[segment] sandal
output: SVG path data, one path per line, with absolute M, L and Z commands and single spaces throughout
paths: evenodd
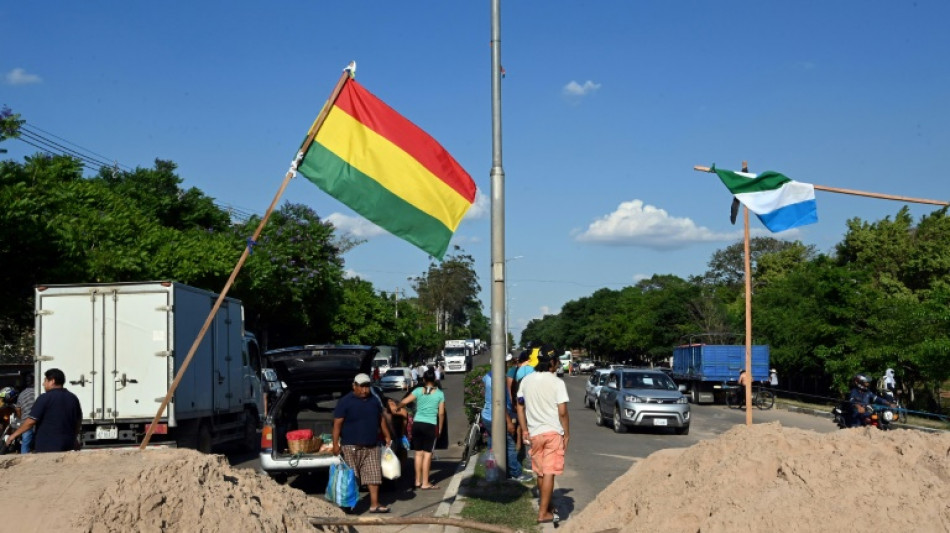
M 428 486 L 419 486 L 418 489 L 421 490 L 434 490 L 439 489 L 439 485 L 430 485 Z
M 391 509 L 385 506 L 377 506 L 377 507 L 369 509 L 369 513 L 378 514 L 382 514 L 389 513 Z

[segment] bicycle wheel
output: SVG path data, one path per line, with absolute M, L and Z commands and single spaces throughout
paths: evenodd
M 738 407 L 738 394 L 736 390 L 731 390 L 726 392 L 726 403 L 728 408 Z
M 775 397 L 773 391 L 763 389 L 756 392 L 755 401 L 756 407 L 763 410 L 771 409 L 774 405 Z
M 480 438 L 480 429 L 477 420 L 470 428 L 465 441 L 465 445 L 462 456 L 462 462 L 466 464 L 471 456 L 475 454 Z

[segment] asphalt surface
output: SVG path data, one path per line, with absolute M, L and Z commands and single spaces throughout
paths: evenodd
M 601 491 L 631 467 L 636 461 L 664 448 L 690 446 L 702 440 L 713 438 L 734 426 L 745 424 L 745 412 L 740 409 L 730 409 L 723 405 L 691 405 L 692 421 L 689 435 L 675 435 L 672 429 L 659 428 L 632 429 L 626 434 L 616 434 L 608 427 L 595 426 L 594 411 L 583 406 L 584 388 L 588 375 L 564 376 L 571 401 L 569 405 L 571 436 L 564 474 L 556 479 L 555 502 L 562 520 L 567 520 L 593 501 Z M 462 449 L 459 443 L 467 429 L 462 405 L 464 374 L 448 374 L 443 381 L 443 389 L 446 395 L 449 435 L 449 449 L 437 450 L 432 464 L 431 481 L 439 485 L 441 490 L 427 491 L 413 491 L 413 466 L 410 458 L 400 479 L 386 484 L 380 494 L 381 504 L 390 505 L 394 516 L 450 516 L 456 514 L 462 503 L 456 501 L 456 491 L 463 473 L 458 470 Z M 780 409 L 776 407 L 766 411 L 753 409 L 753 423 L 779 422 L 784 426 L 827 432 L 837 430 L 830 419 Z M 327 483 L 326 473 L 317 473 L 290 478 L 288 484 L 321 499 Z M 236 467 L 259 469 L 257 454 L 228 454 L 229 461 Z M 364 492 L 356 513 L 364 512 L 368 506 L 368 495 Z M 488 354 L 476 357 L 476 365 L 488 363 Z M 387 393 L 393 397 L 401 397 L 400 393 Z M 545 531 L 554 531 L 546 525 Z M 443 530 L 432 526 L 432 530 Z

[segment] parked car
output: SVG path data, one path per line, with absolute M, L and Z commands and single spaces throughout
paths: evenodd
M 398 390 L 405 391 L 411 390 L 414 385 L 411 369 L 407 367 L 396 367 L 388 369 L 381 377 L 379 386 L 384 391 Z
M 290 431 L 310 428 L 315 436 L 332 434 L 334 408 L 341 397 L 352 391 L 353 378 L 359 373 L 369 373 L 372 368 L 373 348 L 369 346 L 349 345 L 308 345 L 270 351 L 266 354 L 278 378 L 285 386 L 283 394 L 272 404 L 265 419 L 261 437 L 260 460 L 262 470 L 279 481 L 285 480 L 286 476 L 327 469 L 339 459 L 328 452 L 296 454 L 290 453 L 286 434 Z M 382 399 L 382 392 L 373 387 L 372 392 L 377 399 Z M 333 444 L 327 440 L 325 444 Z
M 598 369 L 593 370 L 585 386 L 585 397 L 584 399 L 585 407 L 593 408 L 602 386 L 606 383 L 606 380 L 610 372 L 608 369 Z
M 629 427 L 673 427 L 678 435 L 688 434 L 690 422 L 690 408 L 687 398 L 681 392 L 678 387 L 665 373 L 658 370 L 624 367 L 610 370 L 606 382 L 601 388 L 594 407 L 596 424 L 602 426 L 611 419 L 614 432 L 625 433 Z

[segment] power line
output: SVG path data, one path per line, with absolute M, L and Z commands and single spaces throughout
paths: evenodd
M 78 152 L 49 139 L 25 129 L 21 129 L 20 133 L 21 137 L 23 136 L 43 145 L 47 150 L 61 154 L 71 156 L 77 158 L 86 163 L 99 168 L 106 167 L 112 167 L 109 163 Z
M 44 129 L 31 122 L 25 123 L 21 126 L 21 130 L 31 128 L 39 131 L 47 135 L 57 139 L 88 153 L 98 157 L 100 159 L 107 161 L 113 159 L 72 142 L 66 139 Z M 132 171 L 133 169 L 125 165 L 120 164 L 116 162 L 115 165 L 126 171 Z

